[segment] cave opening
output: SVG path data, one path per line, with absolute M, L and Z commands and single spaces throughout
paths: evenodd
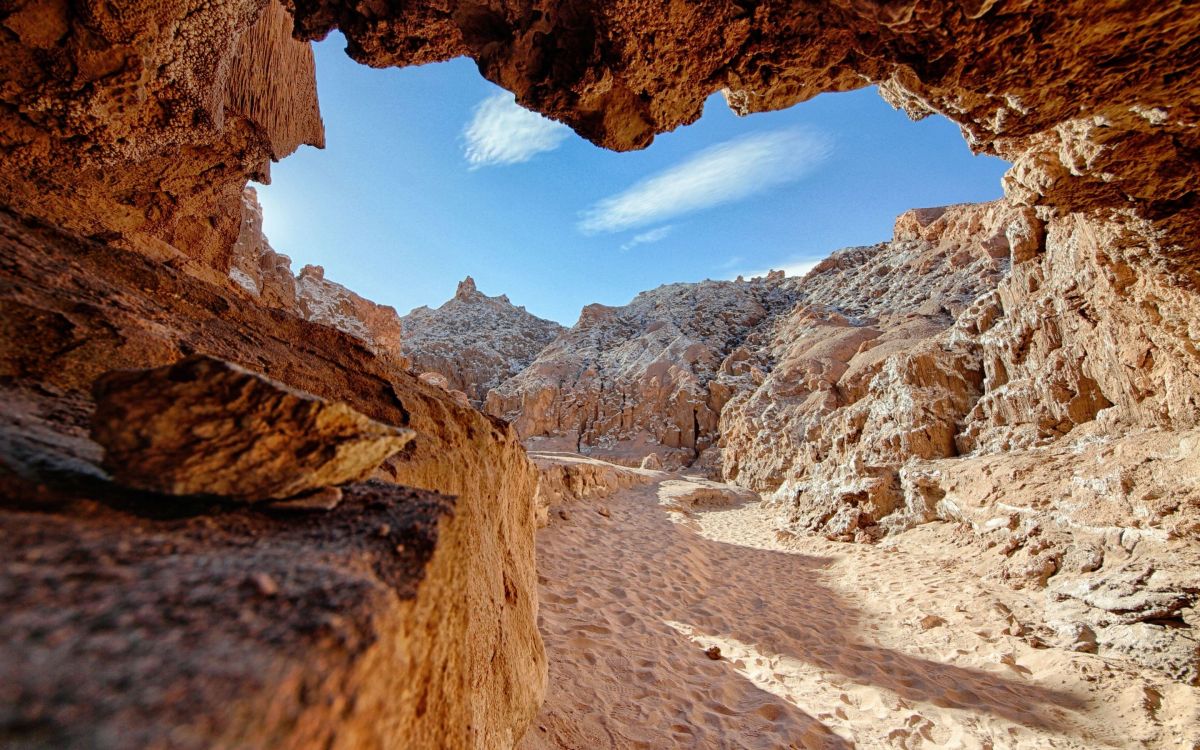
M 344 55 L 345 38 L 336 32 L 314 46 L 319 94 L 327 137 L 324 150 L 304 149 L 272 166 L 272 184 L 258 187 L 265 234 L 276 251 L 292 257 L 297 268 L 310 263 L 323 266 L 328 277 L 403 314 L 420 305 L 438 306 L 468 275 L 490 295 L 505 294 L 535 314 L 570 326 L 586 304 L 624 305 L 638 293 L 668 283 L 756 276 L 777 268 L 798 276 L 836 249 L 888 240 L 896 217 L 907 209 L 994 200 L 1001 196 L 1001 176 L 1010 165 L 997 157 L 971 154 L 958 128 L 941 116 L 914 121 L 882 100 L 875 87 L 819 97 L 787 109 L 738 117 L 719 92 L 710 96 L 699 121 L 658 136 L 647 150 L 617 153 L 592 145 L 565 126 L 520 108 L 511 95 L 480 77 L 474 62 L 465 58 L 422 66 L 377 70 L 360 65 Z

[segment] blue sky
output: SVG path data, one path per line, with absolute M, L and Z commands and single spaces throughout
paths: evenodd
M 583 304 L 625 304 L 638 292 L 669 282 L 731 277 L 784 267 L 797 271 L 842 247 L 889 239 L 894 216 L 908 208 L 999 198 L 1005 161 L 971 154 L 955 125 L 939 116 L 915 123 L 883 102 L 872 88 L 844 94 L 828 94 L 781 112 L 736 117 L 715 94 L 698 123 L 661 136 L 645 151 L 620 154 L 596 148 L 564 127 L 518 109 L 508 94 L 481 77 L 470 59 L 406 69 L 373 70 L 346 58 L 343 38 L 335 34 L 316 46 L 318 86 L 328 145 L 324 151 L 307 148 L 273 166 L 271 186 L 259 187 L 266 232 L 275 250 L 291 255 L 296 270 L 308 262 L 324 266 L 328 277 L 403 313 L 419 305 L 437 306 L 453 295 L 457 282 L 469 274 L 487 295 L 506 294 L 536 314 L 573 325 Z

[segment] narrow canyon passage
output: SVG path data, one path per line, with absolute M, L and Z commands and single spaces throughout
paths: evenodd
M 1196 691 L 1091 655 L 1034 647 L 1016 635 L 1023 604 L 1019 592 L 991 590 L 981 578 L 981 560 L 967 560 L 952 542 L 953 527 L 937 523 L 911 532 L 923 537 L 903 548 L 843 544 L 776 534 L 770 513 L 755 501 L 732 507 L 680 507 L 665 488 L 679 479 L 663 473 L 658 481 L 551 510 L 550 525 L 538 533 L 540 625 L 548 649 L 550 672 L 547 702 L 523 741 L 523 748 L 1025 747 L 1184 746 L 1196 713 Z M 712 661 L 704 650 L 717 645 L 723 657 Z

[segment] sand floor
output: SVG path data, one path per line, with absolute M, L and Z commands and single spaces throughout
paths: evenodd
M 777 535 L 771 513 L 753 501 L 735 507 L 678 509 L 656 483 L 624 490 L 603 500 L 565 505 L 566 519 L 552 512 L 550 525 L 539 532 L 540 624 L 551 660 L 547 701 L 521 748 L 873 748 L 1003 748 L 1200 747 L 1200 692 L 1113 660 L 1051 648 L 1035 648 L 1011 633 L 1042 592 L 1024 593 L 986 584 L 943 525 L 931 524 L 900 536 L 897 543 L 867 546 Z M 704 650 L 715 645 L 722 651 L 720 660 L 708 659 Z

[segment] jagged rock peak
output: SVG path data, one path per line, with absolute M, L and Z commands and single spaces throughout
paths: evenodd
M 469 274 L 465 279 L 458 284 L 455 295 L 455 299 L 464 300 L 470 299 L 479 293 L 474 279 Z

